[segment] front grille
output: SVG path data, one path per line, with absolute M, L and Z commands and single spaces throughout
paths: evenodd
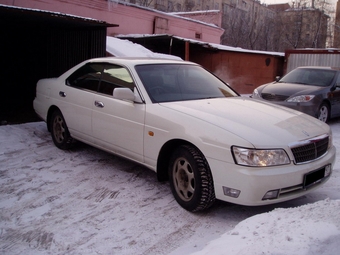
M 328 135 L 327 137 L 317 138 L 312 139 L 305 142 L 305 144 L 291 148 L 292 151 L 295 159 L 296 164 L 297 163 L 302 163 L 314 160 L 321 157 L 322 156 L 327 152 L 329 140 L 329 139 Z
M 286 101 L 284 100 L 288 99 L 289 96 L 279 95 L 267 93 L 262 93 L 261 96 L 264 100 L 273 101 Z

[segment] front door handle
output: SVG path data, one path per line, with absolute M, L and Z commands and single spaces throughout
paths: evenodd
M 103 108 L 104 108 L 104 103 L 99 101 L 95 101 L 94 103 L 96 107 Z
M 66 93 L 62 91 L 60 91 L 59 94 L 59 96 L 64 97 L 66 97 Z

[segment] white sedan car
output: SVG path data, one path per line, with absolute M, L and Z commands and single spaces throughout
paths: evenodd
M 36 113 L 46 122 L 54 143 L 59 149 L 69 149 L 78 140 L 101 149 L 137 162 L 155 171 L 159 180 L 169 180 L 174 197 L 183 208 L 190 211 L 198 211 L 208 208 L 217 199 L 243 205 L 257 206 L 280 202 L 299 197 L 316 188 L 329 179 L 334 165 L 336 150 L 332 142 L 331 130 L 328 125 L 303 113 L 247 98 L 241 96 L 215 76 L 196 64 L 184 61 L 153 59 L 98 58 L 85 61 L 74 67 L 58 78 L 40 80 L 37 85 L 34 106 Z

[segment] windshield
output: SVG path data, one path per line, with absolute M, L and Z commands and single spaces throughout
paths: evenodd
M 154 64 L 150 65 L 139 65 L 135 67 L 137 72 L 145 87 L 151 99 L 154 103 L 201 99 L 212 98 L 233 97 L 238 96 L 238 94 L 216 77 L 201 67 L 193 65 L 173 64 Z
M 336 73 L 336 71 L 330 70 L 314 69 L 304 68 L 299 68 L 292 71 L 285 76 L 280 80 L 279 79 L 279 83 L 294 83 L 310 85 L 321 86 L 325 86 L 325 87 L 330 85 Z

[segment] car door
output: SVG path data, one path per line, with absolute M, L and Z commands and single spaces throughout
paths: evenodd
M 116 153 L 140 162 L 143 162 L 143 140 L 144 126 L 145 104 L 141 103 L 136 103 L 129 101 L 120 100 L 113 98 L 113 89 L 120 87 L 126 87 L 132 90 L 134 89 L 135 85 L 129 71 L 125 68 L 117 65 L 107 64 L 104 69 L 99 87 L 99 93 L 95 95 L 93 103 L 92 124 L 93 133 L 96 145 L 102 148 Z
M 331 101 L 332 106 L 331 112 L 332 110 L 332 116 L 340 116 L 340 71 L 339 73 L 336 82 L 334 91 L 330 92 L 329 97 Z
M 78 69 L 66 79 L 64 88 L 59 91 L 59 95 L 64 101 L 63 105 L 61 110 L 72 136 L 77 139 L 92 143 L 92 121 L 91 117 L 92 113 L 92 104 L 94 97 L 98 90 L 101 73 L 104 64 L 88 63 Z

